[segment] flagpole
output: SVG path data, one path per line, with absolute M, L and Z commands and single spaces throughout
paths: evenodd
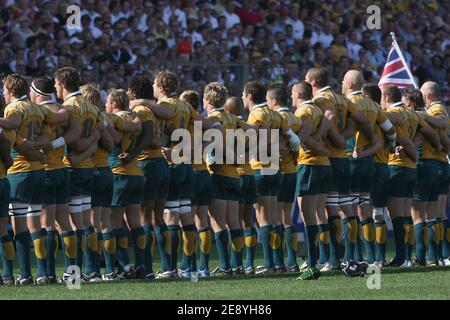
M 392 36 L 393 45 L 397 47 L 399 49 L 398 51 L 400 58 L 405 66 L 407 72 L 409 76 L 412 80 L 415 88 L 418 89 L 420 89 L 419 88 L 414 77 L 409 68 L 408 64 L 407 64 L 400 47 L 399 46 L 397 42 L 396 37 L 394 32 L 390 32 L 391 38 Z

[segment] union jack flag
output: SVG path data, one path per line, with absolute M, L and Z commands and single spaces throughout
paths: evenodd
M 417 88 L 417 85 L 409 68 L 395 39 L 388 55 L 386 63 L 378 85 L 380 88 L 384 86 L 390 85 L 394 85 L 401 89 L 407 88 L 412 86 Z

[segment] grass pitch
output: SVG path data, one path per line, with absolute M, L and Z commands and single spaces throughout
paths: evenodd
M 450 299 L 450 267 L 421 268 L 417 267 L 412 269 L 381 269 L 381 289 L 368 289 L 367 284 L 368 278 L 367 274 L 364 278 L 348 278 L 340 271 L 322 273 L 320 279 L 309 281 L 296 281 L 297 274 L 286 273 L 263 276 L 234 276 L 230 278 L 215 278 L 201 279 L 197 282 L 183 279 L 158 280 L 154 281 L 133 281 L 111 282 L 95 284 L 81 284 L 81 290 L 69 290 L 66 286 L 58 285 L 15 287 L 0 287 L 0 300 L 15 299 L 28 299 L 87 300 L 98 299 L 102 300 L 145 299 L 157 300 L 162 299 L 174 300 L 183 299 L 218 299 L 241 300 L 255 299 L 270 300 L 280 300 L 297 299 L 304 300 L 337 299 L 362 300 L 383 299 L 389 300 L 398 299 Z M 213 255 L 210 262 L 211 270 L 218 264 L 217 257 Z M 62 264 L 58 264 L 57 274 L 62 274 Z M 261 257 L 257 257 L 256 265 L 263 263 Z M 157 256 L 154 263 L 155 268 L 160 264 Z M 390 251 L 388 258 L 393 255 Z M 58 254 L 58 261 L 62 261 Z

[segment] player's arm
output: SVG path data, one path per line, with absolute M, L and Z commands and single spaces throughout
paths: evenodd
M 82 152 L 86 150 L 93 144 L 98 142 L 100 138 L 100 132 L 97 126 L 96 125 L 88 137 L 84 138 L 81 137 L 72 143 L 70 146 L 74 151 L 78 153 Z
M 401 137 L 398 141 L 400 145 L 395 148 L 395 152 L 399 154 L 405 153 L 413 162 L 417 162 L 417 155 L 416 148 L 412 141 L 406 136 Z
M 421 146 L 423 142 L 423 135 L 419 132 L 417 132 L 412 141 L 416 147 Z
M 42 108 L 45 109 L 46 114 L 46 118 L 45 122 L 49 124 L 59 124 L 67 122 L 69 119 L 69 114 L 65 108 L 61 108 L 56 112 L 49 109 L 45 107 Z
M 136 117 L 131 121 L 130 121 L 122 119 L 123 120 L 121 124 L 120 130 L 123 132 L 133 132 L 140 131 L 142 127 L 142 123 L 140 119 L 137 117 Z
M 319 126 L 316 131 L 313 135 L 313 138 L 318 141 L 319 141 L 324 137 L 325 137 L 332 126 L 333 123 L 335 118 L 334 112 L 329 111 L 331 110 L 326 110 L 320 121 Z
M 10 143 L 6 138 L 2 130 L 0 128 L 0 158 L 6 170 L 8 170 L 13 164 L 13 160 L 10 153 L 11 148 L 11 144 Z
M 372 143 L 376 142 L 375 141 L 376 136 L 370 121 L 368 117 L 364 115 L 365 114 L 360 111 L 355 111 L 357 112 L 352 112 L 350 113 L 350 117 L 358 126 L 361 130 L 365 137 Z
M 446 134 L 444 130 L 438 130 L 438 134 L 440 139 L 440 141 L 445 152 L 448 153 L 450 150 L 450 139 L 447 134 Z
M 431 126 L 434 128 L 439 129 L 443 129 L 447 127 L 448 123 L 448 119 L 444 116 L 433 116 L 425 112 L 421 112 L 421 114 L 426 122 Z
M 71 153 L 66 156 L 71 164 L 71 165 L 75 165 L 90 157 L 94 155 L 98 147 L 98 145 L 96 141 L 95 143 L 91 144 L 87 149 L 79 153 Z
M 428 139 L 433 146 L 435 148 L 439 151 L 442 149 L 442 145 L 438 134 L 437 131 L 425 122 L 421 125 L 419 131 L 422 135 Z
M 146 121 L 142 123 L 142 130 L 141 137 L 135 147 L 131 152 L 125 154 L 125 156 L 120 160 L 125 164 L 126 164 L 130 163 L 132 159 L 136 158 L 143 150 L 149 147 L 152 147 L 152 141 L 155 135 L 154 130 L 154 126 L 153 121 Z
M 18 113 L 14 113 L 4 118 L 0 118 L 0 127 L 4 129 L 8 129 L 15 130 L 19 128 L 21 123 L 22 118 L 20 114 Z
M 378 117 L 377 119 L 377 123 L 378 125 L 385 134 L 385 136 L 390 146 L 390 147 L 394 148 L 396 144 L 397 135 L 396 132 L 394 125 L 391 120 L 387 112 L 380 112 Z M 396 116 L 399 114 L 391 113 L 391 114 Z M 394 117 L 394 121 L 398 121 L 399 120 Z
M 355 122 L 351 119 L 347 119 L 346 126 L 340 133 L 346 140 L 354 136 L 355 134 L 356 127 Z
M 34 147 L 33 142 L 23 138 L 19 135 L 16 138 L 14 149 L 19 153 L 25 157 L 28 161 L 38 161 L 42 163 L 46 163 L 47 159 L 47 156 L 39 150 Z
M 383 112 L 387 117 L 391 123 L 392 125 L 396 126 L 402 123 L 403 122 L 403 118 L 401 114 L 400 113 L 390 112 Z
M 353 154 L 353 158 L 357 159 L 366 157 L 375 154 L 382 146 L 382 142 L 381 140 L 377 135 L 374 143 L 368 145 L 363 149 L 359 149 L 357 146 L 354 150 Z
M 136 106 L 142 105 L 147 107 L 153 112 L 155 116 L 161 119 L 167 120 L 172 119 L 175 115 L 175 111 L 172 106 L 166 103 L 163 103 L 159 104 L 150 100 L 144 99 L 136 99 L 138 100 L 134 100 L 130 101 L 129 106 L 130 104 L 130 109 L 134 108 Z
M 103 148 L 109 152 L 112 152 L 113 149 L 115 144 L 114 140 L 109 130 L 105 126 L 100 124 L 99 128 L 100 132 L 100 138 L 99 142 Z
M 329 151 L 317 140 L 311 135 L 312 133 L 312 124 L 310 120 L 305 118 L 302 118 L 302 126 L 299 134 L 303 145 L 314 153 L 320 155 L 328 156 L 329 155 Z
M 121 139 L 122 139 L 123 135 L 119 129 L 118 131 L 115 127 L 109 126 L 108 127 L 107 125 L 106 130 L 108 130 L 110 135 L 111 135 L 112 139 L 113 139 L 114 145 L 120 143 Z
M 327 134 L 327 138 L 337 147 L 343 149 L 345 149 L 347 146 L 345 137 L 340 133 L 336 127 L 332 126 L 329 130 Z

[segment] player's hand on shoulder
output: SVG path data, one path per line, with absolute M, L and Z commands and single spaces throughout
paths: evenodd
M 130 153 L 120 153 L 118 157 L 122 164 L 126 165 L 130 163 L 133 159 L 133 158 Z

